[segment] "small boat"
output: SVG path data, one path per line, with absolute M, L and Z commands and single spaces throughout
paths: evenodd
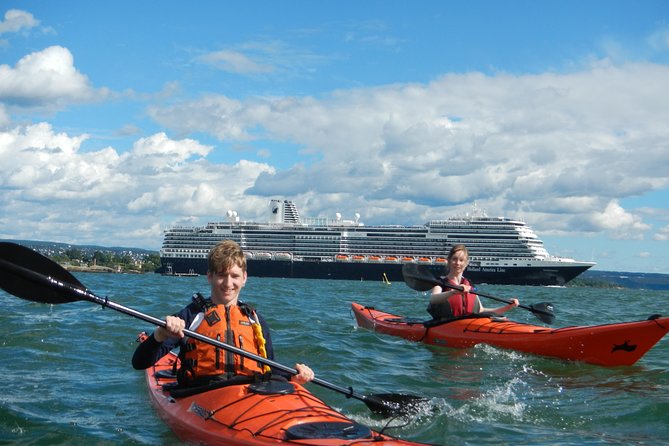
M 669 318 L 653 314 L 647 320 L 590 326 L 577 326 L 554 328 L 510 321 L 506 319 L 486 316 L 461 318 L 442 323 L 398 316 L 356 303 L 351 303 L 358 326 L 381 333 L 400 337 L 412 341 L 444 347 L 467 348 L 483 343 L 497 347 L 566 360 L 580 361 L 601 366 L 621 366 L 634 364 L 661 339 L 669 330 Z
M 353 255 L 352 257 L 352 261 L 357 262 L 364 262 L 365 260 L 365 256 L 359 255 Z
M 394 256 L 389 256 L 385 257 L 384 261 L 388 263 L 396 263 L 399 261 L 398 257 Z
M 377 263 L 382 261 L 382 259 L 380 256 L 376 255 L 372 255 L 368 257 L 368 261 Z
M 187 272 L 175 272 L 170 268 L 172 267 L 168 267 L 165 272 L 162 273 L 163 276 L 187 277 L 196 277 L 200 275 L 197 273 L 192 269 L 191 269 Z
M 195 269 L 190 269 L 188 272 L 184 273 L 176 273 L 172 274 L 175 276 L 184 277 L 196 277 L 200 275 L 193 270 Z
M 391 283 L 388 278 L 385 272 L 383 274 L 383 283 L 387 285 L 391 285 Z
M 422 257 L 418 258 L 417 262 L 421 264 L 431 264 L 432 262 L 430 258 L 426 257 Z
M 271 260 L 272 258 L 272 257 L 271 253 L 267 252 L 260 252 L 256 254 L 255 255 L 255 259 L 258 260 Z
M 350 257 L 347 255 L 342 254 L 338 254 L 337 256 L 336 254 L 335 260 L 341 262 L 346 262 L 350 260 Z
M 415 260 L 414 258 L 409 256 L 404 256 L 406 257 L 402 257 L 402 259 L 401 259 L 403 263 L 411 263 L 415 262 Z
M 438 264 L 446 264 L 448 262 L 446 258 L 440 257 L 439 257 L 435 259 L 435 263 Z
M 173 353 L 168 353 L 155 365 L 146 370 L 146 377 L 152 402 L 159 415 L 181 440 L 189 444 L 200 444 L 230 446 L 241 445 L 245 446 L 278 445 L 305 445 L 408 446 L 421 444 L 403 440 L 378 432 L 352 420 L 330 407 L 299 384 L 286 381 L 266 381 L 239 383 L 222 386 L 197 393 L 195 389 L 178 389 L 173 371 L 178 357 Z

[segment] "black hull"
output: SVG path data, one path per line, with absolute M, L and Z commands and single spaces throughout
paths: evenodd
M 318 279 L 369 281 L 382 281 L 385 275 L 389 281 L 403 282 L 402 269 L 402 263 L 375 263 L 298 261 L 260 260 L 248 259 L 248 276 L 264 277 Z M 477 283 L 508 285 L 533 285 L 540 286 L 555 285 L 562 286 L 589 268 L 589 266 L 575 266 L 563 265 L 543 267 L 479 267 L 469 266 L 465 274 L 470 281 Z M 206 260 L 186 259 L 172 259 L 162 258 L 163 267 L 156 271 L 162 273 L 165 269 L 165 265 L 170 265 L 174 273 L 186 273 L 192 271 L 202 275 L 206 274 L 207 266 Z M 430 269 L 439 274 L 443 274 L 443 266 L 431 265 Z

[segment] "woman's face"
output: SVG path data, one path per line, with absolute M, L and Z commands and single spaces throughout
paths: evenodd
M 467 254 L 463 251 L 456 251 L 448 260 L 449 272 L 456 274 L 462 274 L 467 266 L 468 264 L 468 258 Z

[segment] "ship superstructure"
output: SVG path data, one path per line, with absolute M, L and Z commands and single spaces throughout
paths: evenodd
M 448 252 L 454 244 L 464 243 L 470 252 L 470 263 L 466 275 L 470 280 L 479 283 L 548 285 L 562 285 L 595 264 L 591 262 L 582 262 L 550 255 L 535 232 L 522 221 L 501 217 L 489 217 L 479 211 L 462 217 L 430 221 L 423 225 L 363 225 L 356 214 L 354 220 L 345 220 L 337 213 L 334 219 L 320 218 L 302 218 L 292 201 L 270 200 L 270 219 L 263 223 L 241 221 L 235 212 L 229 210 L 226 221 L 209 223 L 202 227 L 176 227 L 166 230 L 161 253 L 162 268 L 176 273 L 194 271 L 202 274 L 206 273 L 206 259 L 210 248 L 221 239 L 231 239 L 239 243 L 247 255 L 249 276 L 290 277 L 325 279 L 380 280 L 385 276 L 390 280 L 402 280 L 401 267 L 405 262 L 422 263 L 443 270 Z

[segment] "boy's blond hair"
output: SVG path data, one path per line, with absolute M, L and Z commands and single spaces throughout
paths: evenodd
M 233 266 L 238 266 L 244 271 L 246 271 L 247 267 L 246 257 L 241 248 L 237 243 L 231 240 L 224 240 L 217 243 L 210 251 L 208 257 L 208 271 L 213 274 L 220 272 L 228 271 Z

